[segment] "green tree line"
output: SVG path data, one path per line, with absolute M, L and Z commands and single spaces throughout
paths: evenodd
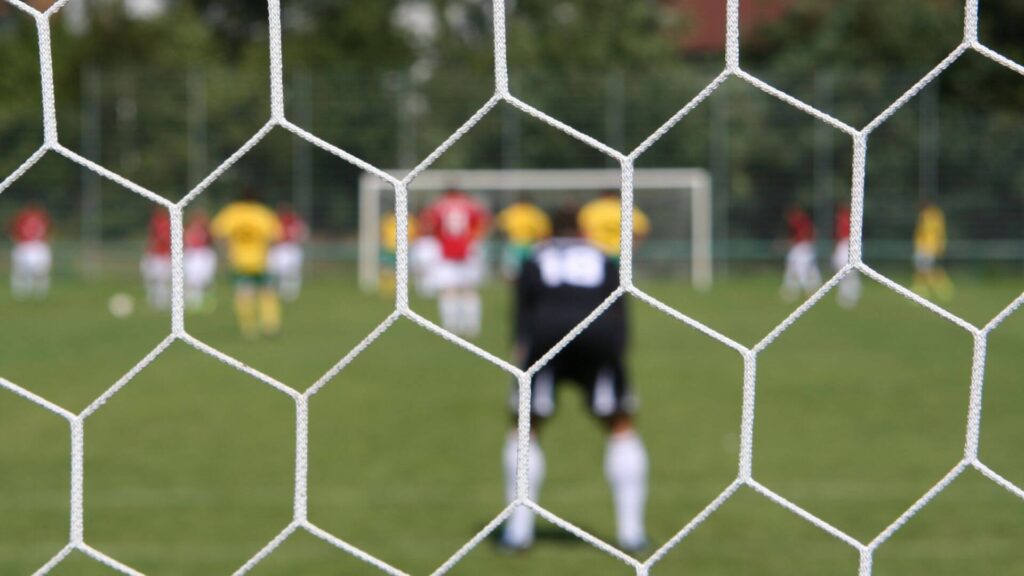
M 259 129 L 269 116 L 266 5 L 242 0 L 180 0 L 164 17 L 151 21 L 129 20 L 115 3 L 91 11 L 88 30 L 72 34 L 57 16 L 54 25 L 54 69 L 62 142 L 168 197 L 178 198 Z M 494 88 L 489 2 L 480 0 L 311 0 L 283 5 L 287 114 L 299 125 L 378 166 L 407 168 L 424 158 L 488 99 Z M 667 3 L 650 0 L 517 0 L 508 2 L 508 54 L 513 92 L 530 104 L 619 149 L 633 148 L 721 71 L 722 53 L 684 51 L 680 40 L 697 25 Z M 913 222 L 914 206 L 921 196 L 936 195 L 950 209 L 954 236 L 986 238 L 1017 237 L 1024 218 L 1021 121 L 1024 116 L 1024 79 L 970 54 L 874 134 L 869 153 L 869 234 L 900 237 Z M 873 0 L 797 0 L 784 17 L 743 35 L 743 66 L 752 73 L 855 126 L 865 124 L 951 50 L 962 36 L 962 1 L 912 0 L 896 3 Z M 819 222 L 849 193 L 850 139 L 737 80 L 731 80 L 640 158 L 640 166 L 704 166 L 713 169 L 719 233 L 738 238 L 776 236 L 784 206 L 796 200 L 819 210 Z M 267 138 L 210 190 L 209 203 L 216 204 L 246 182 L 261 184 L 273 199 L 291 199 L 299 172 L 311 191 L 308 207 L 319 230 L 335 235 L 351 235 L 355 227 L 357 169 L 325 153 L 298 145 L 281 130 Z M 607 158 L 505 104 L 500 106 L 438 161 L 444 167 L 591 167 L 612 165 Z M 0 20 L 0 170 L 9 171 L 41 143 L 41 126 L 35 30 L 31 20 L 15 12 Z M 19 194 L 40 196 L 75 228 L 88 176 L 66 161 L 30 173 L 16 188 Z M 1023 56 L 1014 23 L 1024 18 L 1024 7 L 1010 0 L 982 1 L 982 41 L 1016 59 Z M 126 202 L 114 185 L 102 182 L 103 228 L 110 234 L 127 233 L 141 218 L 144 203 Z

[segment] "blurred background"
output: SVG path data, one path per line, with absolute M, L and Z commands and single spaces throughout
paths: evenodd
M 63 144 L 170 198 L 180 197 L 263 125 L 268 107 L 265 7 L 259 2 L 133 0 L 74 3 L 54 19 L 55 83 Z M 484 102 L 492 91 L 489 15 L 486 2 L 417 0 L 355 4 L 309 0 L 284 3 L 287 114 L 294 122 L 378 166 L 405 169 L 413 167 Z M 917 200 L 936 197 L 949 214 L 950 261 L 978 266 L 1020 268 L 1024 255 L 1020 235 L 1024 214 L 1018 131 L 1024 87 L 1008 71 L 970 54 L 905 107 L 872 139 L 867 217 L 868 259 L 880 262 L 907 261 Z M 718 2 L 644 0 L 624 5 L 510 2 L 509 45 L 513 92 L 533 105 L 622 151 L 636 146 L 722 69 L 724 17 Z M 783 235 L 782 213 L 788 202 L 799 201 L 810 209 L 823 242 L 830 241 L 835 205 L 849 197 L 850 145 L 847 137 L 737 82 L 728 83 L 641 159 L 642 166 L 703 167 L 713 175 L 715 258 L 719 268 L 778 258 L 771 241 Z M 896 8 L 864 0 L 836 3 L 761 0 L 744 3 L 743 67 L 759 77 L 854 126 L 864 125 L 957 45 L 962 26 L 960 3 L 940 0 L 916 1 Z M 290 200 L 313 226 L 312 259 L 342 262 L 353 258 L 358 170 L 291 138 L 276 138 L 257 147 L 251 167 L 230 171 L 222 184 L 229 188 L 246 179 L 273 182 L 269 194 Z M 50 203 L 61 238 L 84 248 L 102 243 L 114 259 L 137 212 L 109 199 L 113 184 L 68 163 L 58 170 L 33 171 L 21 184 Z M 613 167 L 613 160 L 587 153 L 568 137 L 534 138 L 539 124 L 506 106 L 475 131 L 475 146 L 457 149 L 444 159 L 447 167 Z M 6 5 L 0 26 L 4 71 L 0 126 L 5 152 L 0 168 L 12 169 L 40 144 L 38 70 L 32 21 Z M 993 1 L 985 4 L 983 40 L 1011 57 L 1019 55 L 1013 2 Z M 657 236 L 643 249 L 659 253 Z
M 867 542 L 961 458 L 972 340 L 961 330 L 875 284 L 865 281 L 863 298 L 852 312 L 824 299 L 760 358 L 755 476 L 779 493 Z M 291 520 L 293 406 L 288 398 L 178 343 L 87 422 L 87 542 L 150 574 L 224 574 L 236 569 Z M 499 460 L 508 377 L 403 319 L 316 397 L 311 406 L 310 518 L 320 526 L 411 573 L 430 573 L 503 507 Z M 171 200 L 179 200 L 269 119 L 267 5 L 251 0 L 72 0 L 52 20 L 54 76 L 61 144 Z M 637 249 L 637 283 L 642 289 L 746 345 L 753 345 L 798 305 L 779 298 L 790 205 L 802 205 L 813 224 L 818 265 L 828 278 L 838 210 L 850 200 L 851 138 L 737 79 L 730 79 L 637 160 L 640 168 L 699 168 L 711 181 L 714 285 L 707 293 L 690 287 L 690 198 L 639 191 L 636 202 L 651 218 L 651 234 Z M 140 271 L 153 205 L 125 189 L 51 152 L 0 196 L 0 375 L 74 411 L 81 410 L 166 336 L 168 313 L 145 306 Z M 949 244 L 943 262 L 957 291 L 939 303 L 980 326 L 1009 304 L 1024 285 L 1024 78 L 969 52 L 870 135 L 865 214 L 865 260 L 900 283 L 912 286 L 915 227 L 923 200 L 944 210 Z M 282 0 L 286 113 L 293 123 L 381 168 L 407 170 L 419 164 L 493 94 L 491 2 L 483 0 Z M 510 90 L 523 101 L 621 151 L 635 148 L 721 72 L 724 63 L 725 9 L 723 0 L 508 0 Z M 302 296 L 284 307 L 284 328 L 278 339 L 241 340 L 232 318 L 226 266 L 220 267 L 210 309 L 188 315 L 189 333 L 300 390 L 312 384 L 393 310 L 390 293 L 364 293 L 356 286 L 360 169 L 276 128 L 191 205 L 214 214 L 248 185 L 258 185 L 270 205 L 287 202 L 309 226 Z M 945 0 L 742 0 L 741 52 L 744 70 L 857 128 L 866 125 L 958 45 L 963 35 L 963 1 Z M 743 368 L 738 355 L 633 300 L 631 363 L 643 402 L 639 422 L 652 458 L 650 530 L 655 546 L 666 541 L 735 478 Z M 0 394 L 0 574 L 31 574 L 67 542 L 67 432 L 64 422 L 5 391 Z M 878 552 L 875 574 L 1023 573 L 1024 505 L 970 470 Z M 855 552 L 746 488 L 666 558 L 654 574 L 854 574 Z M 434 164 L 447 169 L 616 168 L 614 160 L 502 103 Z M 603 438 L 569 390 L 545 438 L 550 470 L 541 503 L 602 538 L 611 539 L 611 506 L 600 468 Z M 33 19 L 0 0 L 0 175 L 7 175 L 43 143 L 37 39 Z M 1019 485 L 1024 482 L 1020 443 L 1024 405 L 1024 317 L 1017 313 L 992 334 L 988 359 L 982 459 Z M 534 552 L 504 557 L 484 542 L 454 574 L 628 574 L 627 567 L 551 527 L 544 530 Z M 46 301 L 17 301 L 9 295 L 10 222 L 31 201 L 43 205 L 52 221 L 53 282 Z M 309 535 L 296 534 L 256 572 L 270 574 L 372 573 L 370 569 Z M 482 348 L 509 357 L 510 290 L 498 276 L 499 238 L 490 236 Z M 981 0 L 981 42 L 1021 63 L 1024 4 L 1013 0 Z M 55 574 L 107 574 L 107 568 L 75 554 Z M 470 191 L 496 213 L 515 196 L 483 189 Z M 435 195 L 413 183 L 410 202 L 417 212 Z M 569 196 L 542 190 L 534 198 L 547 208 Z M 435 320 L 434 303 L 414 296 L 412 308 Z M 113 314 L 118 294 L 134 302 L 128 314 Z M 572 195 L 583 202 L 601 190 Z

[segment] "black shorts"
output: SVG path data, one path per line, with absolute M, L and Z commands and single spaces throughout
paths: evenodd
M 619 414 L 632 414 L 637 406 L 629 384 L 623 360 L 624 347 L 613 341 L 605 345 L 590 345 L 585 341 L 573 341 L 556 355 L 551 361 L 535 374 L 531 382 L 531 411 L 534 418 L 543 419 L 552 416 L 555 412 L 558 387 L 568 381 L 582 387 L 589 411 L 596 417 L 604 419 Z M 517 386 L 514 381 L 510 397 L 510 405 L 513 415 L 517 415 L 519 403 Z M 530 354 L 525 366 L 530 366 L 538 360 L 548 348 Z

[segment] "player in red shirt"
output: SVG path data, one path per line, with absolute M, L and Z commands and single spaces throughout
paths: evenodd
M 786 213 L 786 223 L 788 231 L 789 247 L 786 259 L 784 276 L 781 292 L 782 297 L 787 300 L 795 300 L 800 294 L 809 295 L 815 291 L 821 284 L 821 277 L 816 261 L 814 225 L 810 217 L 804 209 L 798 205 L 792 205 Z
M 485 206 L 461 190 L 449 189 L 422 212 L 419 221 L 423 233 L 433 236 L 440 246 L 440 258 L 429 273 L 430 283 L 438 292 L 439 311 L 442 325 L 456 334 L 472 337 L 480 332 L 482 317 L 482 309 L 478 287 L 484 276 L 484 261 L 480 241 L 486 235 L 491 217 Z
M 849 259 L 850 211 L 849 207 L 843 203 L 836 211 L 834 225 L 834 236 L 835 244 L 832 259 L 833 268 L 837 272 L 847 264 Z M 843 277 L 839 284 L 837 295 L 840 306 L 844 308 L 853 308 L 859 300 L 861 293 L 861 287 L 859 273 L 853 272 Z
M 33 297 L 42 299 L 47 296 L 50 283 L 50 273 L 52 265 L 52 253 L 48 242 L 51 226 L 51 222 L 45 209 L 37 203 L 31 202 L 16 214 L 10 226 L 10 231 L 13 242 L 12 257 L 11 286 L 13 295 L 17 300 Z
M 147 300 L 151 307 L 160 310 L 169 308 L 171 300 L 171 267 L 170 224 L 169 213 L 163 208 L 154 208 L 149 223 L 147 245 L 140 267 L 146 291 Z
M 283 230 L 282 240 L 271 248 L 268 257 L 268 270 L 276 282 L 280 296 L 284 301 L 296 301 L 301 291 L 303 263 L 304 263 L 304 242 L 309 238 L 309 229 L 306 223 L 296 211 L 287 203 L 278 204 L 277 215 Z
M 187 306 L 193 310 L 211 310 L 213 305 L 212 296 L 209 292 L 215 278 L 217 266 L 217 258 L 209 228 L 209 217 L 207 212 L 200 208 L 193 212 L 184 227 L 184 252 L 183 256 L 185 301 Z

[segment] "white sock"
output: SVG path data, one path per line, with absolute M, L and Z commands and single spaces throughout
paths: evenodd
M 458 303 L 457 296 L 449 293 L 441 293 L 438 297 L 439 312 L 442 326 L 446 329 L 457 333 L 459 332 L 458 311 Z
M 14 298 L 19 299 L 27 297 L 32 291 L 31 281 L 26 274 L 20 271 L 13 271 L 11 277 L 11 287 Z
M 523 506 L 515 508 L 505 523 L 502 539 L 506 545 L 518 548 L 525 548 L 532 544 L 534 537 L 535 512 Z M 517 456 L 518 433 L 513 431 L 508 434 L 503 450 L 503 468 L 506 491 L 506 502 L 513 502 L 516 498 Z M 531 438 L 530 447 L 529 478 L 530 487 L 529 492 L 530 497 L 535 503 L 538 499 L 545 472 L 545 459 L 539 444 L 535 438 Z
M 465 335 L 472 336 L 476 336 L 480 333 L 482 322 L 482 308 L 480 296 L 476 291 L 467 292 L 462 295 L 461 311 L 462 319 L 462 328 Z
M 171 299 L 171 293 L 170 280 L 165 282 L 161 281 L 158 285 L 156 297 L 157 301 L 157 309 L 162 310 L 170 309 Z
M 186 284 L 185 289 L 185 300 L 186 304 L 189 309 L 198 309 L 201 307 L 203 298 L 203 291 L 201 287 Z
M 644 515 L 647 496 L 648 459 L 643 442 L 637 433 L 631 431 L 611 435 L 608 441 L 605 459 L 605 474 L 612 490 L 615 512 L 617 536 L 620 545 L 626 548 L 638 548 L 645 544 L 646 538 L 644 523 Z
M 49 274 L 43 274 L 38 277 L 36 281 L 35 292 L 38 297 L 43 298 L 47 296 L 49 291 L 50 285 L 50 278 Z
M 158 291 L 158 287 L 157 283 L 151 280 L 146 280 L 146 293 L 147 301 L 152 308 L 158 308 L 159 301 L 157 293 Z
M 296 301 L 300 295 L 301 289 L 301 283 L 302 279 L 300 274 L 288 274 L 282 277 L 280 286 L 282 299 L 289 301 Z

